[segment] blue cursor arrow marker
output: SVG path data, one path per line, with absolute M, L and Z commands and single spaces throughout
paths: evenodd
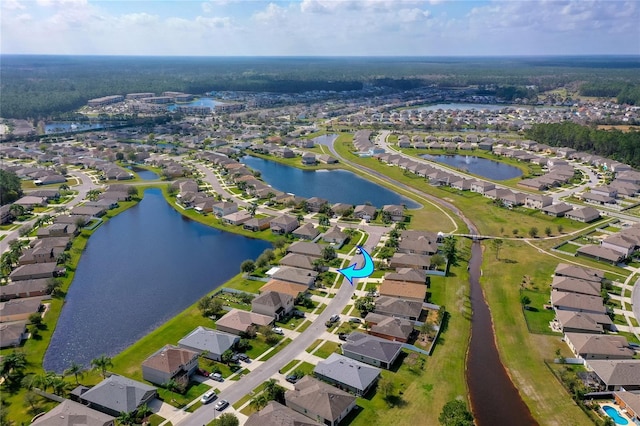
M 374 263 L 372 259 L 366 250 L 361 246 L 356 246 L 361 250 L 361 254 L 363 255 L 365 262 L 362 268 L 356 270 L 356 263 L 353 264 L 346 268 L 337 270 L 346 277 L 353 286 L 353 278 L 364 278 L 370 276 L 374 271 Z

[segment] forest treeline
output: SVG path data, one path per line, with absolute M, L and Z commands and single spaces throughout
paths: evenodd
M 616 101 L 621 104 L 640 105 L 640 85 L 616 81 L 612 81 L 608 82 L 589 82 L 581 85 L 579 93 L 584 96 L 605 97 L 616 98 Z
M 301 58 L 139 57 L 59 56 L 2 55 L 0 71 L 0 116 L 6 118 L 45 118 L 74 110 L 86 104 L 87 100 L 112 94 L 175 91 L 197 94 L 213 91 L 238 91 L 294 93 L 316 90 L 344 91 L 361 89 L 366 85 L 383 86 L 403 90 L 427 86 L 447 87 L 488 86 L 510 98 L 533 96 L 537 92 L 558 88 L 573 82 L 622 82 L 632 87 L 627 92 L 631 100 L 640 86 L 640 57 L 622 57 L 612 60 L 585 57 L 562 61 L 557 58 L 397 58 L 328 58 L 306 57 Z
M 617 130 L 603 130 L 570 122 L 535 124 L 525 134 L 529 139 L 555 147 L 567 147 L 612 159 L 628 164 L 635 168 L 640 168 L 640 132 L 635 131 L 629 132 L 624 132 Z

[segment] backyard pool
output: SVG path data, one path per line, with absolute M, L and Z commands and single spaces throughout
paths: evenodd
M 623 417 L 621 413 L 615 408 L 612 406 L 606 405 L 602 407 L 602 408 L 608 416 L 612 418 L 614 421 L 616 425 L 626 425 L 630 422 L 624 417 Z

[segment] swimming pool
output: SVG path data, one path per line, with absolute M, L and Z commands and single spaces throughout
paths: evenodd
M 617 425 L 626 425 L 630 422 L 625 418 L 623 417 L 619 411 L 615 408 L 611 406 L 607 405 L 606 405 L 602 407 L 602 408 L 608 416 L 612 418 L 616 424 Z

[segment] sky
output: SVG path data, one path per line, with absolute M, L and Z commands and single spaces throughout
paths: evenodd
M 498 0 L 494 1 L 422 0 L 309 0 L 287 1 L 235 0 L 157 0 L 139 1 L 101 0 L 0 0 L 0 53 L 7 54 L 238 56 L 470 56 L 640 54 L 640 0 Z

